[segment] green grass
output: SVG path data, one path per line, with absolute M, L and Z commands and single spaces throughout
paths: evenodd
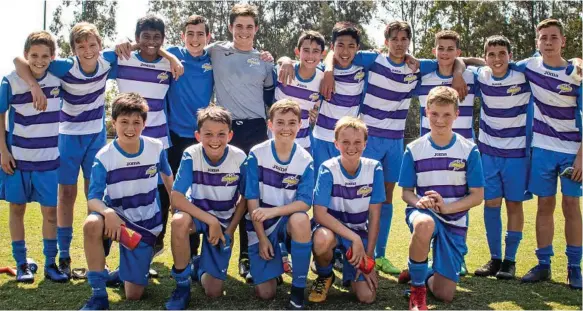
M 432 309 L 581 309 L 582 303 L 581 292 L 570 290 L 566 284 L 566 264 L 564 230 L 564 222 L 560 205 L 556 211 L 553 268 L 553 282 L 525 286 L 518 281 L 498 281 L 493 278 L 480 278 L 470 275 L 461 279 L 453 304 L 444 304 L 429 297 L 428 302 Z M 25 219 L 28 255 L 39 262 L 39 272 L 34 283 L 28 285 L 17 283 L 8 275 L 0 275 L 0 309 L 79 309 L 92 292 L 86 281 L 74 281 L 64 284 L 57 284 L 44 280 L 41 227 L 42 221 L 38 204 L 30 204 Z M 272 301 L 261 301 L 255 298 L 253 290 L 237 273 L 238 243 L 236 240 L 225 288 L 225 296 L 214 300 L 206 298 L 200 286 L 193 286 L 190 308 L 199 309 L 284 309 L 287 302 L 291 281 L 291 276 L 284 276 L 285 283 L 279 287 L 276 299 Z M 353 295 L 340 286 L 338 277 L 326 303 L 309 305 L 309 309 L 406 309 L 409 303 L 401 294 L 408 287 L 397 283 L 395 277 L 381 274 L 377 299 L 374 305 L 362 305 L 357 303 Z M 168 233 L 166 237 L 167 251 L 155 260 L 155 266 L 161 277 L 152 280 L 142 301 L 136 302 L 125 301 L 123 291 L 119 289 L 108 289 L 111 309 L 162 309 L 174 286 L 174 281 L 169 277 L 172 260 Z M 477 207 L 471 211 L 468 244 L 469 252 L 466 259 L 470 273 L 489 259 L 489 255 L 483 222 L 483 208 Z M 395 211 L 387 255 L 395 265 L 405 269 L 410 235 L 404 221 L 404 204 L 399 198 L 395 205 Z M 524 236 L 517 257 L 517 275 L 522 276 L 537 262 L 534 252 L 536 246 L 535 231 L 536 199 L 525 203 L 525 219 Z M 86 211 L 86 202 L 81 195 L 76 204 L 74 227 L 74 237 L 71 249 L 74 267 L 86 267 L 82 245 L 82 226 Z M 11 253 L 8 223 L 9 211 L 5 202 L 0 202 L 0 235 L 2 239 L 0 250 L 0 266 L 15 265 Z M 118 249 L 113 246 L 108 262 L 110 266 L 117 267 Z M 308 287 L 315 277 L 310 271 Z M 397 189 L 395 197 L 399 197 L 401 191 Z M 83 191 L 80 182 L 79 195 Z

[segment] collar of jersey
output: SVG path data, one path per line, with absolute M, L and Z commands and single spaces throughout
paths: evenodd
M 140 141 L 140 145 L 139 150 L 137 153 L 132 154 L 128 153 L 121 148 L 118 143 L 117 138 L 113 141 L 113 144 L 116 149 L 124 156 L 128 158 L 134 158 L 140 156 L 143 151 L 144 147 L 143 137 L 139 137 Z
M 46 70 L 44 71 L 46 72 L 44 72 L 42 77 L 37 79 L 37 78 L 34 79 L 38 82 L 39 82 L 46 78 L 46 77 L 48 73 L 48 69 Z
M 392 61 L 389 55 L 387 55 L 386 58 L 390 65 L 394 66 L 395 67 L 401 67 L 405 66 L 406 62 L 404 60 L 403 62 L 399 64 Z
M 299 74 L 299 70 L 300 64 L 298 63 L 297 62 L 294 66 L 295 75 L 297 80 L 301 82 L 307 83 L 312 82 L 316 75 L 316 71 L 314 73 L 310 78 L 306 79 L 302 79 L 302 78 Z M 315 69 L 318 70 L 317 68 Z
M 229 149 L 228 145 L 227 147 L 226 145 L 224 153 L 220 160 L 219 160 L 217 164 L 213 164 L 206 154 L 206 153 L 203 146 L 202 151 L 202 153 L 204 158 L 208 165 L 215 167 L 217 167 L 221 165 L 223 163 L 227 156 Z
M 188 52 L 187 48 L 183 46 L 184 47 L 180 47 L 180 48 L 185 56 L 195 61 L 199 61 L 208 58 L 208 51 L 205 49 L 203 49 L 203 54 L 199 56 L 193 56 Z
M 349 179 L 353 179 L 357 178 L 360 172 L 362 165 L 362 161 L 363 160 L 359 159 L 359 164 L 357 169 L 354 175 L 350 175 L 343 166 L 340 159 L 340 156 L 338 156 L 337 159 L 339 165 L 341 169 L 342 174 L 347 178 Z
M 78 57 L 76 55 L 75 58 L 76 58 L 80 73 L 84 76 L 90 78 L 96 76 L 99 70 L 99 62 L 97 62 L 95 70 L 93 73 L 86 73 L 83 69 L 80 62 Z M 101 54 L 100 55 L 101 57 Z
M 543 67 L 546 69 L 555 71 L 559 71 L 563 70 L 567 68 L 566 66 L 556 67 L 551 66 L 544 63 L 544 59 L 542 62 Z
M 274 158 L 278 164 L 283 165 L 288 165 L 291 161 L 296 150 L 296 145 L 294 142 L 294 144 L 291 151 L 290 156 L 288 161 L 284 162 L 279 159 L 276 152 L 274 140 L 272 139 L 270 142 L 271 150 L 274 157 Z
M 139 51 L 135 51 L 133 52 L 137 59 L 145 63 L 157 63 L 161 61 L 162 59 L 163 58 L 159 56 L 156 60 L 150 62 L 145 60 L 140 56 Z
M 443 150 L 448 149 L 453 146 L 453 145 L 456 141 L 456 135 L 454 132 L 451 140 L 447 145 L 443 146 L 439 146 L 436 144 L 434 142 L 431 137 L 431 135 L 428 136 L 428 138 L 433 148 L 437 149 L 438 150 Z
M 438 67 L 435 72 L 436 72 L 436 75 L 440 78 L 444 79 L 448 79 L 453 77 L 453 74 L 448 76 L 441 75 L 439 71 L 439 64 Z
M 505 75 L 499 78 L 494 76 L 494 75 L 491 76 L 493 80 L 498 81 L 500 81 L 506 79 L 509 75 L 511 70 L 509 65 L 505 74 Z

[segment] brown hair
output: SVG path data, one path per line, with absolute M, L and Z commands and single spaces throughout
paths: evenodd
M 487 48 L 493 46 L 499 46 L 506 47 L 508 53 L 511 53 L 511 44 L 509 40 L 509 39 L 502 35 L 494 35 L 487 38 L 484 45 L 484 55 L 488 54 L 487 53 Z
M 458 33 L 452 30 L 443 30 L 436 33 L 435 38 L 435 46 L 439 45 L 437 44 L 438 40 L 454 40 L 455 42 L 456 48 L 459 49 L 460 47 L 460 37 Z
M 232 26 L 236 18 L 241 16 L 245 17 L 248 16 L 253 18 L 256 27 L 257 25 L 258 27 L 258 10 L 256 6 L 248 4 L 235 4 L 232 8 L 229 17 L 229 22 Z
M 207 20 L 203 16 L 199 15 L 190 15 L 186 21 L 183 26 L 184 32 L 189 25 L 195 25 L 204 24 L 205 34 L 207 36 L 210 32 L 209 26 Z
M 341 131 L 347 128 L 352 128 L 358 131 L 362 131 L 364 135 L 364 140 L 367 141 L 368 137 L 368 130 L 366 124 L 360 119 L 355 117 L 349 116 L 345 116 L 338 120 L 334 129 L 335 140 L 337 140 L 340 132 Z
M 93 24 L 85 22 L 78 23 L 71 29 L 69 41 L 72 52 L 75 50 L 75 43 L 79 43 L 83 40 L 87 40 L 89 36 L 94 36 L 101 47 L 102 43 L 102 39 L 96 26 Z
M 149 109 L 147 102 L 140 94 L 133 92 L 129 93 L 122 93 L 115 97 L 112 104 L 112 119 L 115 120 L 122 115 L 130 115 L 136 113 L 140 114 L 145 124 L 147 117 L 147 113 Z
M 280 113 L 284 114 L 291 111 L 292 113 L 298 117 L 298 121 L 301 121 L 301 109 L 298 103 L 295 101 L 291 99 L 283 99 L 274 103 L 270 108 L 268 113 L 269 115 L 269 120 L 273 121 L 276 112 L 280 112 Z
M 337 22 L 334 26 L 332 32 L 332 43 L 333 45 L 336 41 L 338 37 L 348 35 L 346 36 L 350 36 L 356 40 L 357 45 L 361 44 L 360 43 L 360 40 L 361 32 L 354 23 L 353 23 L 345 21 L 341 22 Z
M 444 86 L 437 86 L 430 91 L 427 98 L 427 103 L 426 108 L 433 104 L 444 105 L 454 105 L 454 110 L 457 111 L 458 109 L 459 96 L 456 90 L 450 87 Z
M 550 18 L 548 19 L 546 19 L 538 23 L 536 28 L 537 34 L 542 29 L 554 26 L 558 28 L 560 31 L 561 35 L 564 35 L 563 26 L 563 25 L 559 20 Z
M 410 40 L 412 36 L 412 33 L 411 26 L 406 22 L 398 20 L 388 23 L 384 31 L 384 35 L 385 39 L 389 40 L 390 36 L 393 31 L 399 32 L 400 31 L 405 31 L 407 35 L 407 36 Z
M 303 42 L 307 40 L 311 43 L 312 42 L 316 42 L 321 47 L 321 51 L 324 52 L 325 48 L 325 39 L 323 35 L 316 31 L 310 30 L 305 30 L 307 31 L 303 31 L 298 40 L 297 47 L 300 50 L 303 43 Z
M 51 56 L 55 56 L 56 45 L 55 40 L 49 32 L 45 31 L 36 31 L 29 34 L 25 42 L 24 51 L 26 53 L 28 53 L 30 49 L 33 45 L 44 45 L 48 47 L 50 51 Z
M 205 122 L 210 120 L 215 122 L 222 123 L 227 125 L 230 132 L 232 129 L 232 120 L 231 113 L 223 107 L 214 105 L 209 105 L 208 107 L 199 109 L 197 112 L 197 122 L 198 130 L 200 130 Z

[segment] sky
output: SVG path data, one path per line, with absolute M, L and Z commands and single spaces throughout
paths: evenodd
M 42 30 L 43 24 L 43 0 L 26 0 L 10 1 L 2 0 L 0 3 L 0 29 L 3 29 L 3 42 L 5 42 L 0 50 L 0 75 L 3 76 L 9 73 L 13 70 L 13 66 L 12 61 L 14 57 L 22 55 L 25 40 L 28 34 L 34 31 Z M 146 14 L 148 7 L 148 0 L 119 0 L 116 15 L 117 38 L 133 37 L 135 24 L 138 18 Z M 374 20 L 370 24 L 365 26 L 367 32 L 377 45 L 383 44 L 383 28 L 378 21 Z M 47 31 L 51 22 L 53 12 L 61 2 L 60 0 L 47 0 Z M 71 10 L 63 12 L 63 24 L 68 25 L 72 19 L 73 14 Z

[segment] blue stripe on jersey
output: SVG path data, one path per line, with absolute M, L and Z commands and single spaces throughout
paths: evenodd
M 431 158 L 419 160 L 415 161 L 415 169 L 418 173 L 422 172 L 435 171 L 457 171 L 466 170 L 466 160 L 454 158 L 441 157 L 439 158 Z M 461 164 L 459 163 L 463 163 L 463 169 L 457 169 L 457 164 Z
M 299 183 L 300 176 L 294 174 L 290 174 L 277 172 L 267 168 L 259 166 L 259 172 L 258 176 L 259 178 L 259 182 L 277 188 L 291 190 L 297 190 Z M 291 182 L 286 182 L 287 179 Z
M 12 137 L 11 145 L 22 148 L 30 149 L 34 149 L 53 148 L 58 147 L 58 136 L 44 137 L 37 137 L 31 138 L 18 136 L 13 134 Z
M 554 119 L 563 120 L 574 120 L 577 112 L 577 107 L 561 107 L 548 105 L 542 102 L 533 96 L 536 104 L 540 112 L 544 115 L 550 117 Z
M 509 157 L 514 158 L 525 157 L 526 155 L 526 148 L 507 149 L 503 149 L 490 146 L 486 144 L 479 142 L 479 148 L 482 153 L 491 155 L 499 157 Z
M 530 92 L 530 89 L 528 83 L 523 83 L 514 85 L 502 86 L 490 86 L 486 84 L 478 82 L 480 90 L 483 94 L 487 96 L 498 97 L 503 97 L 514 96 Z M 514 89 L 519 90 L 514 92 L 510 92 L 509 89 Z
M 234 208 L 239 196 L 238 195 L 238 190 L 231 200 L 225 201 L 218 201 L 207 199 L 195 199 L 191 197 L 191 203 L 203 210 L 207 212 L 212 210 L 213 211 L 228 211 Z
M 46 112 L 42 112 L 38 114 L 29 116 L 24 116 L 16 111 L 14 113 L 14 122 L 21 125 L 26 126 L 34 125 L 38 124 L 42 124 L 59 123 L 59 112 L 57 111 Z
M 367 87 L 366 93 L 369 94 L 373 95 L 382 99 L 394 101 L 400 101 L 411 97 L 409 92 L 399 92 L 382 88 L 369 83 Z
M 382 129 L 367 125 L 369 135 L 372 136 L 391 139 L 399 139 L 403 138 L 404 132 L 404 130 L 396 130 Z
M 86 105 L 93 104 L 97 99 L 99 97 L 105 92 L 105 85 L 104 87 L 94 92 L 82 95 L 74 95 L 70 93 L 63 89 L 62 94 L 63 100 L 65 100 L 68 104 L 75 105 Z
M 141 179 L 145 179 L 153 177 L 154 175 L 150 176 L 147 172 L 153 165 L 145 165 L 143 166 L 135 166 L 116 169 L 107 172 L 107 176 L 106 181 L 107 185 L 110 185 L 125 181 L 137 180 Z M 157 170 L 156 173 L 157 176 Z
M 227 178 L 231 179 L 231 177 L 237 177 L 236 182 L 239 182 L 241 175 L 240 173 L 210 173 L 198 171 L 193 171 L 193 179 L 197 184 L 201 184 L 207 186 L 228 186 L 231 184 L 227 180 Z
M 169 77 L 165 70 L 155 69 L 141 68 L 132 66 L 118 65 L 118 71 L 117 78 L 142 82 L 148 82 L 169 85 L 170 81 Z
M 110 199 L 110 204 L 115 207 L 120 207 L 125 210 L 125 209 L 129 209 L 138 207 L 147 206 L 155 202 L 157 194 L 157 188 L 146 193 L 142 193 L 131 196 L 126 196 L 121 198 L 115 199 Z
M 60 166 L 60 156 L 54 160 L 42 161 L 31 161 L 15 160 L 17 168 L 22 171 L 48 171 L 56 169 Z
M 352 107 L 358 106 L 360 104 L 361 94 L 355 95 L 346 95 L 335 93 L 334 92 L 331 98 L 330 103 L 336 106 L 345 107 L 349 108 Z
M 100 81 L 107 75 L 109 74 L 109 69 L 108 71 L 104 73 L 101 75 L 89 78 L 80 79 L 75 77 L 69 72 L 64 76 L 60 79 L 67 83 L 74 84 L 87 84 L 95 82 Z
M 581 133 L 578 131 L 563 132 L 559 132 L 547 124 L 534 118 L 533 127 L 534 132 L 549 136 L 555 137 L 561 140 L 566 141 L 577 142 L 581 142 Z
M 365 104 L 364 103 L 361 109 L 361 113 L 369 115 L 374 117 L 377 119 L 406 119 L 408 112 L 408 110 L 402 109 L 404 110 L 400 110 L 388 111 L 382 110 L 371 107 Z
M 292 97 L 308 100 L 310 100 L 312 95 L 314 94 L 314 91 L 290 85 L 284 86 L 282 84 L 278 84 L 278 88 L 286 95 Z
M 470 139 L 472 138 L 473 133 L 473 129 L 463 129 L 455 128 L 454 127 L 453 132 L 459 134 L 465 138 Z M 422 127 L 420 136 L 422 136 L 430 132 L 430 130 L 424 127 Z
M 459 111 L 459 115 L 460 117 L 465 116 L 473 116 L 473 107 L 471 106 L 460 106 L 458 107 Z M 427 117 L 425 109 L 422 109 L 421 112 L 422 117 Z
M 523 136 L 526 136 L 526 126 L 516 127 L 512 128 L 498 129 L 500 130 L 494 129 L 489 126 L 484 122 L 480 122 L 480 129 L 482 130 L 486 133 L 491 136 L 503 138 L 511 138 Z
M 326 115 L 319 114 L 317 120 L 316 124 L 321 127 L 330 130 L 334 130 L 335 126 L 335 125 L 338 120 L 335 119 L 330 117 L 324 116 Z
M 528 109 L 528 104 L 522 105 L 509 108 L 490 108 L 486 103 L 482 103 L 482 108 L 485 114 L 491 117 L 502 118 L 506 118 L 515 117 L 527 113 Z
M 336 75 L 336 73 L 334 76 L 335 82 L 350 83 L 352 83 L 357 84 L 362 82 L 362 79 L 357 79 L 356 76 L 357 74 L 361 72 L 362 71 L 356 71 L 356 72 L 344 75 L 339 75 L 341 74 Z
M 417 76 L 417 81 L 419 78 L 420 74 L 413 74 L 409 73 L 405 74 L 395 73 L 393 72 L 388 68 L 380 64 L 375 61 L 372 65 L 370 69 L 371 72 L 374 72 L 383 76 L 390 80 L 401 83 L 405 84 L 409 84 L 410 83 L 409 78 L 410 80 L 409 76 L 413 75 Z
M 367 210 L 362 212 L 356 213 L 352 213 L 334 210 L 332 209 L 327 209 L 327 212 L 341 222 L 347 224 L 359 224 L 366 223 L 368 220 L 369 211 Z
M 20 94 L 13 94 L 11 103 L 10 104 L 12 105 L 27 104 L 32 102 L 32 95 L 30 91 Z M 62 91 L 59 87 L 51 86 L 47 86 L 49 87 L 43 87 L 42 90 L 47 99 L 54 98 L 59 96 L 59 94 L 56 94 L 52 93 L 55 88 L 59 91 L 60 95 Z
M 72 116 L 68 114 L 63 111 L 60 111 L 60 121 L 63 122 L 69 122 L 76 123 L 102 119 L 104 114 L 104 110 L 103 107 L 99 107 L 92 110 L 84 111 L 76 116 Z
M 166 123 L 161 125 L 148 127 L 143 130 L 142 135 L 145 136 L 155 138 L 159 138 L 168 137 L 168 132 L 167 125 Z
M 149 112 L 162 111 L 165 109 L 165 100 L 163 99 L 159 99 L 145 98 L 148 104 L 149 110 Z
M 430 91 L 434 88 L 438 86 L 446 86 L 451 87 L 451 83 L 443 83 L 445 84 L 433 85 L 426 85 L 420 84 L 417 89 L 416 92 L 419 96 L 428 95 Z M 469 87 L 468 91 L 468 95 L 475 95 L 474 84 L 470 83 L 467 83 L 468 88 Z
M 417 186 L 416 189 L 417 194 L 421 196 L 425 195 L 425 192 L 432 190 L 439 193 L 443 198 L 460 198 L 466 196 L 467 192 L 468 192 L 467 185 L 461 185 L 457 186 L 449 185 L 431 185 L 433 186 L 421 187 Z
M 372 184 L 362 184 L 355 187 L 350 187 L 334 184 L 332 190 L 332 196 L 337 197 L 348 200 L 364 198 L 370 197 L 372 193 Z M 369 187 L 371 191 L 365 191 L 362 193 L 360 193 L 362 187 Z
M 572 84 L 547 76 L 538 73 L 534 71 L 527 67 L 524 73 L 531 83 L 533 83 L 540 87 L 557 94 L 576 97 L 579 93 L 580 87 L 579 85 Z M 563 91 L 567 89 L 569 91 Z

